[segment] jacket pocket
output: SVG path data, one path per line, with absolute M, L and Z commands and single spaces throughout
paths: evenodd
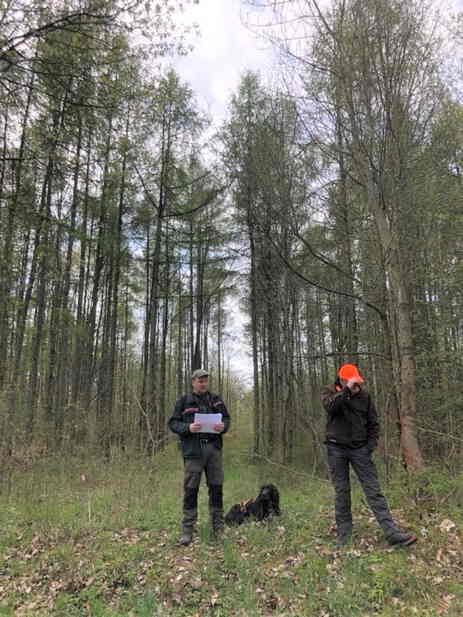
M 201 454 L 198 440 L 190 438 L 182 439 L 181 442 L 181 446 L 183 457 L 187 458 L 194 457 L 199 457 Z

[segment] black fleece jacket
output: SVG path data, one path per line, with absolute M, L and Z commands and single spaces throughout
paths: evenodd
M 376 408 L 369 393 L 362 388 L 357 392 L 351 392 L 348 387 L 343 388 L 336 383 L 323 388 L 321 392 L 322 403 L 327 413 L 326 436 L 326 442 L 334 442 L 340 445 L 355 448 L 367 445 L 370 450 L 376 448 L 379 436 L 379 425 Z

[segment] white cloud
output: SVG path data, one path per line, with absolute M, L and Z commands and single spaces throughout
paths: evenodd
M 184 80 L 188 82 L 198 98 L 199 105 L 208 111 L 216 125 L 226 117 L 228 103 L 231 96 L 236 90 L 243 72 L 248 69 L 260 71 L 264 73 L 270 71 L 274 52 L 261 39 L 253 34 L 243 23 L 246 18 L 246 10 L 240 0 L 200 0 L 199 4 L 188 4 L 181 19 L 186 23 L 197 23 L 201 35 L 193 40 L 194 49 L 189 55 L 175 60 L 175 68 Z

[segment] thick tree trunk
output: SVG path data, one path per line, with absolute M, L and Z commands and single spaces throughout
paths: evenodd
M 384 256 L 391 292 L 389 309 L 394 318 L 397 327 L 396 342 L 399 366 L 397 371 L 400 376 L 399 399 L 400 426 L 401 430 L 400 438 L 403 461 L 407 469 L 411 471 L 418 471 L 424 469 L 424 463 L 417 437 L 416 426 L 417 407 L 416 402 L 416 374 L 415 359 L 410 302 L 401 267 L 397 234 L 391 229 L 385 213 L 379 201 L 377 191 L 371 178 L 368 185 L 368 203 L 375 220 Z

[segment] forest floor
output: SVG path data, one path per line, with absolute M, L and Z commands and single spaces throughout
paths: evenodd
M 333 523 L 332 490 L 328 481 L 272 464 L 254 465 L 232 436 L 226 442 L 226 507 L 255 495 L 261 483 L 274 482 L 281 491 L 282 516 L 267 525 L 253 523 L 226 530 L 223 540 L 217 543 L 210 542 L 205 487 L 201 488 L 199 534 L 188 548 L 177 545 L 182 494 L 182 462 L 175 443 L 153 460 L 118 459 L 109 464 L 98 461 L 51 460 L 31 465 L 19 465 L 3 473 L 0 498 L 0 616 L 14 617 L 280 617 L 348 617 L 437 616 L 460 617 L 463 613 L 463 490 L 461 478 L 450 478 L 447 474 L 429 471 L 426 492 L 420 499 L 399 474 L 384 487 L 396 518 L 404 528 L 416 531 L 420 542 L 408 549 L 392 549 L 387 545 L 364 502 L 357 484 L 354 489 L 355 540 L 351 548 L 336 551 Z

